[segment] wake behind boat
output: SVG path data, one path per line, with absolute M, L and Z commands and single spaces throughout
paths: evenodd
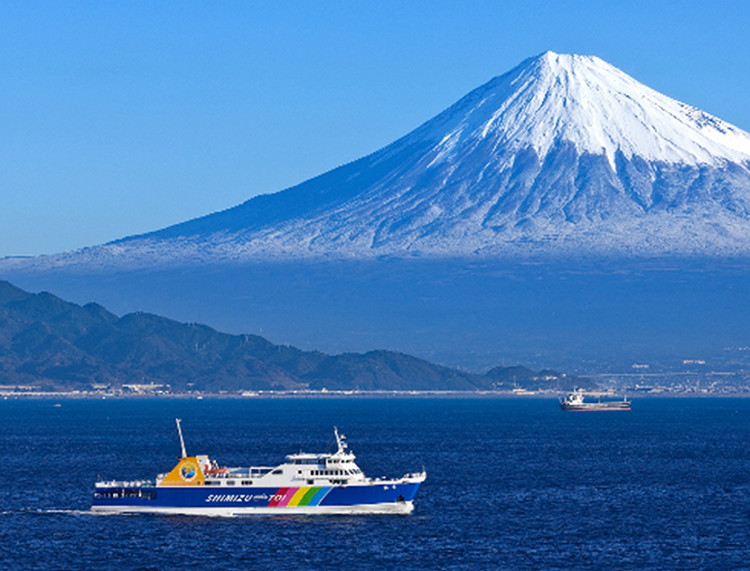
M 181 447 L 181 456 L 178 463 L 171 472 L 157 475 L 154 481 L 96 481 L 92 510 L 104 512 L 135 513 L 170 513 L 216 515 L 275 514 L 410 513 L 413 509 L 413 499 L 426 476 L 425 470 L 395 479 L 373 479 L 366 477 L 354 461 L 355 455 L 349 451 L 345 436 L 334 429 L 337 446 L 335 453 L 302 453 L 286 455 L 286 462 L 274 467 L 256 467 L 236 468 L 222 467 L 205 455 L 187 456 L 179 419 L 176 419 Z
M 568 394 L 565 398 L 560 400 L 560 405 L 563 410 L 568 411 L 627 411 L 631 409 L 631 402 L 625 398 L 621 401 L 608 401 L 586 402 L 584 392 L 579 389 Z

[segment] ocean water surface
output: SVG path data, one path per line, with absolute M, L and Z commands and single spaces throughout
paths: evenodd
M 4 467 L 0 487 L 0 559 L 4 569 L 165 569 L 170 568 L 251 569 L 738 569 L 750 567 L 750 399 L 638 399 L 630 413 L 564 413 L 549 399 L 435 398 L 329 398 L 309 399 L 0 400 L 0 458 Z M 275 465 L 289 452 L 331 450 L 335 425 L 345 433 L 360 466 L 368 476 L 396 476 L 425 467 L 429 476 L 417 496 L 412 516 L 257 516 L 222 518 L 142 515 L 93 515 L 88 509 L 95 479 L 142 479 L 171 469 L 180 450 L 173 418 L 182 418 L 188 454 L 206 453 L 228 466 Z

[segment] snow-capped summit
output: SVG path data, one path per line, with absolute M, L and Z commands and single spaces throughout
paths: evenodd
M 615 155 L 620 151 L 628 159 L 635 155 L 647 160 L 689 164 L 719 164 L 727 160 L 737 162 L 750 161 L 750 134 L 695 108 L 676 101 L 649 88 L 597 57 L 548 53 L 528 59 L 511 71 L 494 79 L 471 93 L 438 118 L 444 120 L 429 122 L 429 130 L 442 137 L 441 144 L 449 156 L 458 143 L 471 144 L 483 139 L 490 139 L 494 146 L 506 153 L 533 147 L 542 160 L 554 146 L 564 141 L 571 143 L 579 153 L 605 154 L 615 169 Z
M 750 134 L 706 113 L 654 91 L 599 58 L 546 52 L 487 82 L 423 125 L 381 150 L 278 193 L 255 197 L 239 206 L 144 235 L 36 261 L 45 264 L 111 264 L 115 266 L 270 258 L 409 256 L 523 255 L 534 254 L 750 254 Z

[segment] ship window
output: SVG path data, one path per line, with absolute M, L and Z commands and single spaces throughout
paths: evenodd
M 125 497 L 121 490 L 112 490 L 100 492 L 96 492 L 94 495 L 98 498 L 118 498 L 122 496 Z
M 282 469 L 277 469 L 270 472 L 273 474 L 280 474 L 282 473 Z
M 228 480 L 226 482 L 226 485 L 230 486 L 234 486 L 236 481 Z
M 241 483 L 241 485 L 246 486 L 250 486 L 254 483 L 253 482 L 252 480 L 243 480 Z

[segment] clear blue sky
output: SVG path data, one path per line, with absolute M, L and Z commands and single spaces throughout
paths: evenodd
M 98 243 L 159 228 L 234 205 L 260 193 L 275 192 L 378 149 L 420 125 L 472 89 L 529 57 L 547 50 L 599 56 L 653 88 L 750 131 L 750 2 L 742 0 L 682 1 L 416 1 L 182 2 L 5 1 L 0 4 L 0 256 L 52 253 Z

